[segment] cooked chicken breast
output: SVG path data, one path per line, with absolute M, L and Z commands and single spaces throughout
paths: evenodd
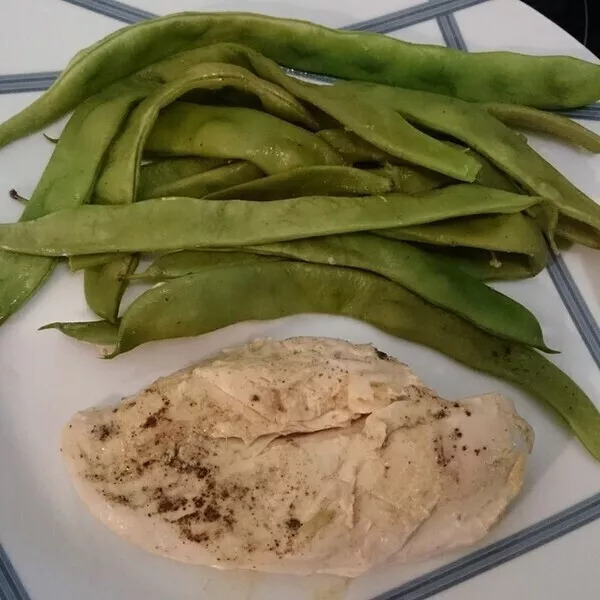
M 435 395 L 403 364 L 367 345 L 355 345 L 334 339 L 294 338 L 283 341 L 262 340 L 225 352 L 215 358 L 156 381 L 146 390 L 114 407 L 86 410 L 75 415 L 63 430 L 62 451 L 78 493 L 95 516 L 126 539 L 150 551 L 184 562 L 221 567 L 304 574 L 318 572 L 355 576 L 378 564 L 424 557 L 479 540 L 501 516 L 522 485 L 526 455 L 531 450 L 532 432 L 508 401 L 494 393 L 450 403 Z

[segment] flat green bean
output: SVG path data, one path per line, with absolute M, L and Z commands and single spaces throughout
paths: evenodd
M 555 113 L 541 111 L 530 107 L 511 104 L 493 103 L 487 103 L 482 105 L 487 112 L 508 126 L 538 133 L 548 134 L 575 146 L 579 146 L 591 152 L 600 153 L 600 136 L 568 118 Z
M 58 322 L 48 324 L 40 328 L 40 330 L 57 329 L 62 333 L 79 341 L 93 344 L 101 346 L 115 346 L 118 334 L 118 326 L 103 320 L 97 321 L 64 323 Z
M 477 105 L 456 99 L 428 93 L 376 85 L 353 82 L 339 84 L 339 88 L 349 88 L 363 93 L 375 103 L 386 103 L 407 118 L 431 129 L 451 135 L 467 144 L 485 156 L 529 191 L 549 199 L 561 213 L 594 229 L 600 238 L 600 206 L 580 191 L 531 148 L 513 131 Z
M 255 201 L 268 201 L 305 196 L 324 195 L 331 196 L 372 195 L 386 193 L 392 190 L 392 182 L 389 178 L 351 167 L 335 166 L 315 166 L 296 169 L 230 187 L 205 195 L 205 199 L 233 199 Z M 172 195 L 190 195 L 175 192 Z
M 571 57 L 535 57 L 505 52 L 467 53 L 439 46 L 413 44 L 374 33 L 332 30 L 312 23 L 250 14 L 226 12 L 222 13 L 181 13 L 135 24 L 112 34 L 78 53 L 51 87 L 38 99 L 0 126 L 0 146 L 26 135 L 61 117 L 91 95 L 144 67 L 183 50 L 216 42 L 242 42 L 287 67 L 352 79 L 358 79 L 453 95 L 467 100 L 506 102 L 548 108 L 564 108 L 580 106 L 596 101 L 600 95 L 600 67 Z
M 581 389 L 555 365 L 531 348 L 492 336 L 461 318 L 427 302 L 411 292 L 385 279 L 359 270 L 302 263 L 282 262 L 210 269 L 202 272 L 168 281 L 147 291 L 135 300 L 125 312 L 120 324 L 117 344 L 112 357 L 150 341 L 199 335 L 242 321 L 272 319 L 300 313 L 317 313 L 338 314 L 362 320 L 393 335 L 431 347 L 473 368 L 517 384 L 554 409 L 568 424 L 593 456 L 600 460 L 600 413 Z M 231 298 L 245 298 L 245 302 L 231 302 Z
M 544 342 L 541 327 L 533 314 L 518 303 L 458 269 L 423 250 L 405 243 L 364 233 L 359 233 L 292 241 L 249 247 L 254 251 L 313 263 L 362 269 L 382 276 L 404 287 L 433 304 L 456 314 L 491 334 L 513 341 L 549 351 Z
M 533 220 L 520 213 L 506 215 L 493 215 L 477 216 L 448 220 L 437 223 L 376 231 L 377 235 L 426 245 L 428 251 L 435 252 L 435 246 L 439 247 L 438 256 L 460 267 L 471 275 L 480 279 L 513 279 L 533 276 L 545 267 L 547 259 L 547 248 L 541 230 Z
M 202 106 L 180 102 L 165 108 L 158 118 L 146 142 L 146 150 L 162 154 L 183 155 L 197 155 L 220 158 L 248 160 L 267 173 L 271 174 L 295 168 L 320 164 L 343 165 L 343 159 L 327 144 L 317 136 L 297 126 L 257 110 L 235 107 Z
M 318 134 L 339 153 L 348 164 L 365 163 L 373 162 L 378 163 L 394 162 L 395 157 L 367 142 L 354 133 L 343 129 L 333 128 L 333 129 L 321 129 Z
M 217 168 L 151 188 L 146 190 L 146 195 L 139 198 L 144 200 L 154 198 L 172 196 L 178 196 L 198 198 L 203 198 L 213 194 L 217 194 L 231 187 L 239 187 L 263 180 L 263 172 L 256 166 L 245 161 L 238 161 Z
M 145 271 L 129 276 L 129 280 L 148 282 L 159 282 L 199 272 L 208 268 L 231 265 L 235 266 L 260 262 L 272 262 L 282 260 L 277 256 L 272 256 L 257 254 L 251 252 L 239 251 L 182 250 L 177 252 L 169 253 L 158 257 Z
M 419 194 L 431 191 L 449 184 L 453 181 L 446 176 L 438 173 L 417 167 L 412 167 L 401 165 L 386 164 L 378 168 L 371 169 L 370 172 L 383 176 L 391 177 L 393 184 L 393 191 L 408 194 Z
M 0 225 L 0 248 L 22 253 L 49 256 L 64 256 L 105 252 L 147 252 L 200 248 L 226 248 L 334 234 L 420 224 L 475 214 L 508 214 L 524 210 L 539 203 L 541 199 L 468 184 L 450 186 L 417 197 L 394 193 L 385 196 L 333 197 L 317 196 L 265 202 L 203 200 L 188 198 L 164 198 L 117 206 L 88 205 L 51 214 L 34 221 Z
M 135 256 L 116 257 L 105 265 L 85 269 L 84 282 L 84 291 L 87 304 L 99 317 L 113 324 L 117 323 L 120 303 L 128 284 L 128 277 L 137 267 L 139 257 Z
M 146 141 L 161 110 L 192 90 L 199 89 L 217 89 L 225 87 L 241 88 L 258 95 L 266 111 L 283 120 L 310 127 L 316 127 L 314 120 L 303 106 L 287 91 L 272 83 L 258 78 L 249 71 L 238 66 L 219 63 L 205 63 L 192 68 L 182 77 L 161 86 L 143 101 L 132 113 L 123 132 L 112 146 L 107 157 L 106 165 L 98 182 L 96 193 L 100 202 L 104 198 L 111 204 L 132 202 L 135 198 L 142 152 Z
M 79 107 L 69 120 L 33 194 L 25 207 L 21 220 L 25 221 L 37 218 L 60 209 L 85 203 L 92 194 L 99 169 L 106 151 L 132 107 L 154 88 L 149 83 L 127 84 L 114 86 L 91 98 Z M 51 272 L 55 264 L 52 259 L 28 257 L 0 251 L 0 324 L 16 311 L 40 287 Z
M 140 169 L 136 199 L 145 199 L 156 196 L 152 191 L 158 187 L 163 186 L 175 181 L 205 172 L 225 165 L 226 161 L 219 159 L 196 157 L 176 157 L 170 158 L 158 159 L 149 163 L 143 164 Z
M 73 256 L 68 256 L 68 264 L 70 271 L 74 272 L 85 269 L 98 267 L 106 264 L 118 257 L 124 257 L 128 254 L 119 254 L 113 253 L 109 254 L 102 253 L 98 254 L 94 254 Z

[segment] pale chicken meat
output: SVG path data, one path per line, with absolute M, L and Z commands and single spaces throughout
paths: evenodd
M 355 577 L 377 564 L 396 563 L 424 557 L 477 541 L 486 534 L 521 488 L 527 454 L 531 450 L 532 432 L 507 400 L 494 393 L 450 403 L 425 386 L 408 367 L 369 346 L 322 338 L 293 338 L 283 341 L 259 340 L 154 382 L 149 388 L 113 407 L 87 410 L 74 415 L 64 431 L 61 448 L 77 491 L 92 513 L 124 538 L 148 550 L 183 562 L 221 567 L 304 574 L 321 572 Z

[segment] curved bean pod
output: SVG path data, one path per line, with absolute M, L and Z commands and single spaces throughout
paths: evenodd
M 573 185 L 514 132 L 477 105 L 456 99 L 429 93 L 377 85 L 352 82 L 339 84 L 339 88 L 349 88 L 364 94 L 374 102 L 384 103 L 392 107 L 405 117 L 431 129 L 451 135 L 467 144 L 483 155 L 531 192 L 549 199 L 561 213 L 596 230 L 596 235 L 600 237 L 600 206 Z
M 245 161 L 239 161 L 210 170 L 176 180 L 151 188 L 146 188 L 143 194 L 139 196 L 139 200 L 171 196 L 179 196 L 197 198 L 204 198 L 210 195 L 217 194 L 232 187 L 240 187 L 266 179 L 263 172 L 257 166 Z
M 162 111 L 147 139 L 146 150 L 164 155 L 196 155 L 218 158 L 248 160 L 265 172 L 271 174 L 300 167 L 322 164 L 343 165 L 343 159 L 327 144 L 317 136 L 301 128 L 256 110 L 236 107 L 201 106 L 182 102 L 173 104 Z
M 58 322 L 50 323 L 39 328 L 39 330 L 57 329 L 63 334 L 80 341 L 101 346 L 114 347 L 117 341 L 118 331 L 118 326 L 103 320 L 99 321 L 79 322 Z
M 282 260 L 277 256 L 270 256 L 241 251 L 208 251 L 183 250 L 159 256 L 144 272 L 128 276 L 130 280 L 149 282 L 158 282 L 188 275 L 213 267 L 231 266 L 237 266 L 245 264 L 254 264 L 260 262 L 272 262 Z
M 141 102 L 132 113 L 124 130 L 110 149 L 104 169 L 97 185 L 96 194 L 99 200 L 112 204 L 133 202 L 135 197 L 142 153 L 145 143 L 161 110 L 191 90 L 204 89 L 212 90 L 227 87 L 239 88 L 254 94 L 260 99 L 266 111 L 283 120 L 300 124 L 309 127 L 316 127 L 314 120 L 303 106 L 287 91 L 272 83 L 258 78 L 249 71 L 238 66 L 220 63 L 205 63 L 192 68 L 182 77 L 163 85 Z
M 491 334 L 547 351 L 540 325 L 532 313 L 520 304 L 458 269 L 419 248 L 397 241 L 366 234 L 357 233 L 249 247 L 254 251 L 313 263 L 362 269 L 383 276 L 407 289 L 433 304 L 456 314 Z
M 453 186 L 418 196 L 391 194 L 386 196 L 332 197 L 316 196 L 260 203 L 234 200 L 226 201 L 185 198 L 164 198 L 117 206 L 88 205 L 55 213 L 34 221 L 0 225 L 0 248 L 22 253 L 49 256 L 64 256 L 105 252 L 122 252 L 165 251 L 199 248 L 226 248 L 334 234 L 420 224 L 470 215 L 520 212 L 540 202 L 540 198 L 525 196 L 466 184 Z
M 178 52 L 217 41 L 242 42 L 287 67 L 352 79 L 359 79 L 452 95 L 468 100 L 506 102 L 548 108 L 569 108 L 593 102 L 600 97 L 600 67 L 574 58 L 566 57 L 535 57 L 505 52 L 467 53 L 443 47 L 412 44 L 374 33 L 337 31 L 308 22 L 249 14 L 229 13 L 189 13 L 175 14 L 126 27 L 78 53 L 52 86 L 37 100 L 0 126 L 0 147 L 59 118 L 87 98 L 141 68 Z
M 322 313 L 342 315 L 362 320 L 391 334 L 433 348 L 473 368 L 517 384 L 554 409 L 568 424 L 593 456 L 600 460 L 600 413 L 581 389 L 556 366 L 533 349 L 492 336 L 457 316 L 426 302 L 411 292 L 383 278 L 357 270 L 301 263 L 282 262 L 210 269 L 199 273 L 171 280 L 144 293 L 129 306 L 120 323 L 117 345 L 112 357 L 150 341 L 199 335 L 242 321 L 272 319 L 300 313 Z M 249 299 L 244 302 L 231 303 L 231 297 Z
M 253 201 L 268 201 L 307 196 L 321 195 L 328 196 L 369 195 L 388 193 L 392 188 L 392 183 L 389 178 L 351 167 L 333 166 L 315 166 L 296 169 L 233 186 L 205 195 L 205 199 L 233 199 Z M 190 195 L 176 192 L 172 195 Z
M 530 107 L 511 104 L 493 103 L 484 103 L 483 108 L 493 116 L 508 126 L 553 136 L 572 145 L 579 146 L 591 152 L 600 153 L 600 136 L 593 132 L 583 127 L 574 121 L 559 114 L 541 111 Z
M 169 158 L 159 159 L 141 166 L 139 175 L 138 188 L 136 195 L 137 199 L 145 199 L 151 197 L 157 197 L 151 192 L 156 188 L 184 178 L 199 174 L 224 165 L 227 162 L 221 159 L 216 159 L 196 157 L 177 157 Z
M 27 204 L 21 217 L 23 221 L 37 218 L 55 211 L 86 202 L 92 194 L 101 163 L 107 149 L 133 106 L 154 88 L 150 84 L 127 84 L 114 86 L 87 101 L 78 108 L 69 120 L 33 194 Z M 20 308 L 48 277 L 55 263 L 51 259 L 28 257 L 0 251 L 0 324 Z

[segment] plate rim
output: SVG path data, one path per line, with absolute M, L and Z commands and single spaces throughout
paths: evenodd
M 521 530 L 469 553 L 462 557 L 410 580 L 373 598 L 373 600 L 423 600 L 520 556 L 600 518 L 600 492 L 590 497 Z M 387 33 L 395 32 L 407 27 L 436 19 L 446 46 L 469 51 L 455 16 L 455 12 L 492 1 L 488 0 L 426 0 L 412 6 L 345 26 L 340 29 Z M 600 329 L 563 258 L 550 249 L 547 272 L 578 332 L 596 365 L 600 368 Z M 159 15 L 113 0 L 59 0 L 128 24 L 136 23 Z M 0 94 L 4 94 L 45 91 L 61 72 L 53 71 L 0 75 Z M 5 550 L 0 542 L 0 600 L 32 600 Z M 558 111 L 566 116 L 583 120 L 600 121 L 600 102 L 584 108 Z M 532 8 L 526 5 L 530 10 L 543 17 Z

